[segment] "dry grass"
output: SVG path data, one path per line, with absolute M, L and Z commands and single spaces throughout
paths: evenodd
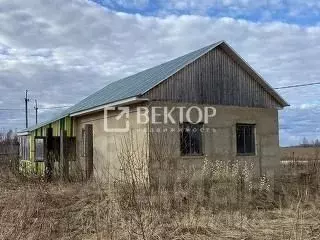
M 299 147 L 281 147 L 280 150 L 280 157 L 282 161 L 311 161 L 318 160 L 320 157 L 320 146 L 306 147 L 301 146 Z
M 120 179 L 113 179 L 114 183 L 110 185 L 98 181 L 71 183 L 54 182 L 46 183 L 40 180 L 15 178 L 8 170 L 0 171 L 0 239 L 40 239 L 90 239 L 157 240 L 172 239 L 177 240 L 210 239 L 282 239 L 303 240 L 320 239 L 320 161 L 315 161 L 307 164 L 291 163 L 282 166 L 281 178 L 274 184 L 279 187 L 274 195 L 272 184 L 266 177 L 257 178 L 254 173 L 252 164 L 248 163 L 215 161 L 211 162 L 205 159 L 201 170 L 187 169 L 177 177 L 174 161 L 170 150 L 165 150 L 155 147 L 158 151 L 151 154 L 162 173 L 166 173 L 165 179 L 160 179 L 163 175 L 152 174 L 152 179 L 146 178 L 149 171 L 143 146 L 131 146 L 132 141 L 123 141 L 125 151 L 119 153 L 122 174 Z M 150 182 L 157 183 L 150 186 Z
M 266 200 L 259 195 L 252 201 L 244 201 L 234 207 L 228 204 L 218 205 L 217 198 L 207 198 L 202 187 L 175 188 L 173 192 L 162 189 L 151 191 L 146 187 L 137 184 L 128 177 L 128 182 L 119 182 L 115 184 L 113 189 L 106 188 L 101 184 L 95 182 L 87 183 L 62 183 L 22 182 L 9 175 L 0 181 L 0 239 L 123 239 L 295 239 L 320 239 L 320 200 L 315 193 L 305 192 L 307 188 L 295 190 L 297 194 L 283 195 L 280 202 L 274 204 L 270 207 L 263 207 Z M 210 194 L 225 195 L 228 189 L 224 191 L 210 188 Z M 289 194 L 287 187 L 293 185 L 283 185 L 285 194 Z M 256 204 L 259 197 L 261 204 Z

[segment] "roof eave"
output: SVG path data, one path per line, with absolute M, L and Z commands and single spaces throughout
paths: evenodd
M 17 136 L 26 136 L 30 134 L 30 132 L 28 131 L 20 131 L 22 132 L 17 132 Z
M 108 107 L 112 107 L 125 106 L 148 101 L 150 100 L 147 98 L 140 98 L 139 96 L 135 96 L 133 97 L 132 97 L 120 100 L 110 103 L 102 105 L 92 108 L 87 109 L 82 111 L 76 112 L 70 114 L 70 117 L 76 117 L 94 113 L 95 112 L 101 111 Z

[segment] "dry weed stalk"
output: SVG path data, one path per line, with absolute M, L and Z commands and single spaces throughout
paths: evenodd
M 176 143 L 166 141 L 166 136 L 157 135 L 154 139 L 137 140 L 135 133 L 121 139 L 118 155 L 121 171 L 120 176 L 106 171 L 105 176 L 113 176 L 113 181 L 106 183 L 99 179 L 86 183 L 81 181 L 77 183 L 50 183 L 23 181 L 16 179 L 0 181 L 0 239 L 135 239 L 275 239 L 320 239 L 320 207 L 318 194 L 319 178 L 317 163 L 309 166 L 283 166 L 281 177 L 277 183 L 283 188 L 281 208 L 276 208 L 276 204 L 271 208 L 267 201 L 271 201 L 272 191 L 268 178 L 254 176 L 253 163 L 214 161 L 204 158 L 201 168 L 185 165 L 179 166 L 175 157 Z M 155 148 L 147 150 L 146 146 L 152 140 Z M 302 173 L 304 177 L 305 181 L 300 181 Z M 159 167 L 158 174 L 154 173 Z M 301 168 L 307 172 L 301 172 Z M 151 159 L 151 163 L 146 160 Z

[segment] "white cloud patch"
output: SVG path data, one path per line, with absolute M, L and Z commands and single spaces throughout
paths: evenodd
M 318 107 L 320 107 L 320 103 L 317 101 L 313 103 L 312 102 L 308 103 L 305 103 L 296 105 L 292 105 L 291 104 L 290 109 L 294 110 L 292 109 L 301 110 L 310 109 L 314 109 Z
M 314 82 L 319 80 L 320 66 L 320 26 L 305 27 L 278 22 L 257 23 L 231 18 L 219 18 L 191 15 L 178 16 L 172 15 L 160 17 L 144 16 L 136 14 L 117 13 L 92 2 L 55 0 L 57 1 L 18 1 L 0 1 L 0 22 L 6 22 L 0 29 L 0 91 L 5 94 L 0 95 L 1 106 L 24 109 L 24 90 L 29 88 L 31 100 L 30 107 L 32 109 L 34 99 L 39 100 L 39 106 L 60 105 L 75 103 L 110 82 L 217 41 L 224 39 L 248 61 L 273 86 L 281 86 Z M 307 133 L 316 137 L 315 130 L 320 125 L 314 120 L 319 112 L 315 111 L 320 91 L 320 86 L 283 90 L 279 91 L 291 105 L 300 107 L 285 111 L 281 114 L 286 130 L 282 130 L 281 141 L 287 145 Z M 24 126 L 24 111 L 0 111 L 0 127 L 11 128 L 20 128 Z M 40 120 L 47 120 L 55 111 L 43 110 L 39 115 Z M 30 110 L 30 122 L 34 124 L 34 111 Z M 8 119 L 21 119 L 10 123 Z M 232 1 L 224 1 L 224 4 L 232 4 Z M 248 4 L 249 0 L 240 4 Z M 296 126 L 297 130 L 290 128 Z

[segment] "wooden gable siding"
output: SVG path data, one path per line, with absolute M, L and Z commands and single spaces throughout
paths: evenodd
M 152 100 L 157 100 L 183 102 L 205 104 L 228 105 L 251 107 L 276 108 L 282 106 L 250 75 L 223 50 L 219 47 L 204 55 L 152 89 L 142 96 L 147 97 Z

